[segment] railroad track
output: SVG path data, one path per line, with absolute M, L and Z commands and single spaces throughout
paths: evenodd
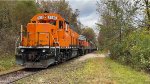
M 26 77 L 34 74 L 40 71 L 40 69 L 22 69 L 12 72 L 1 75 L 0 76 L 0 84 L 7 84 L 14 83 L 16 81 Z
M 43 69 L 22 69 L 11 72 L 4 74 L 0 75 L 0 84 L 12 84 L 19 80 L 32 75 L 37 74 L 35 73 L 46 71 L 46 70 L 54 68 L 60 65 L 60 64 L 64 64 L 62 63 L 58 64 L 59 65 L 53 64 L 48 67 L 49 68 Z M 68 62 L 70 61 L 72 60 L 68 60 Z

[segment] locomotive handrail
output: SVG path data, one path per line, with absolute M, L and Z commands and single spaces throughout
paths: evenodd
M 17 47 L 20 46 L 20 42 L 19 41 L 20 40 L 20 36 L 18 36 L 16 42 L 15 42 L 15 55 L 17 55 Z M 19 43 L 19 44 L 18 43 Z
M 57 36 L 57 40 L 59 48 L 60 46 L 60 45 L 58 41 L 58 34 Z M 55 31 L 58 33 L 59 31 L 60 30 Z

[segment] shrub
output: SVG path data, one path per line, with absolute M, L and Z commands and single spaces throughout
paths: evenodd
M 111 58 L 115 59 L 124 64 L 126 64 L 132 66 L 134 68 L 141 69 L 150 70 L 150 35 L 144 31 L 136 31 L 138 32 L 133 32 L 133 33 L 129 35 L 125 38 L 123 40 L 121 43 L 116 43 L 112 46 L 110 50 L 112 54 L 112 57 Z

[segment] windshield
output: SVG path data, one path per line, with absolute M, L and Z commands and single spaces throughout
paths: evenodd
M 39 23 L 48 23 L 54 25 L 56 25 L 56 20 L 39 20 Z
M 49 23 L 53 25 L 56 25 L 56 20 L 50 20 Z

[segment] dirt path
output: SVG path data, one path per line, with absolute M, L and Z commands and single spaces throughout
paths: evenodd
M 92 53 L 82 56 L 75 60 L 76 61 L 84 61 L 90 58 L 105 58 L 107 56 L 103 54 L 98 54 L 94 52 L 95 53 Z

